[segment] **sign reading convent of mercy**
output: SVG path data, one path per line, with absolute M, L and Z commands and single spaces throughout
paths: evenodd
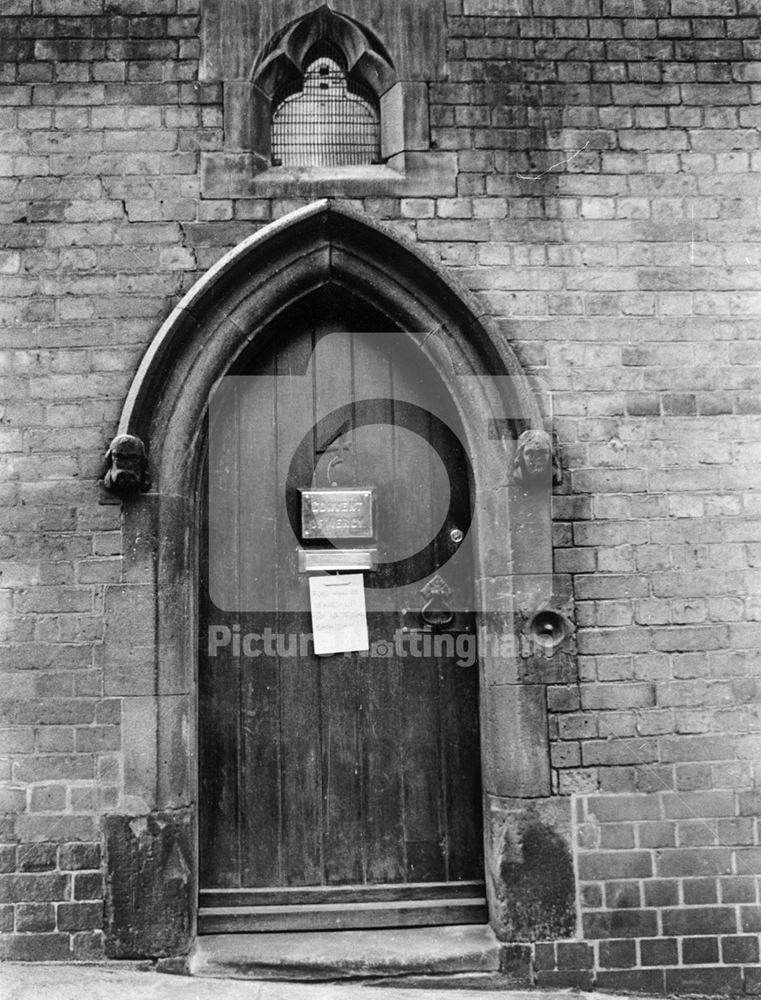
M 374 489 L 346 489 L 324 488 L 301 490 L 301 526 L 303 539 L 374 539 Z

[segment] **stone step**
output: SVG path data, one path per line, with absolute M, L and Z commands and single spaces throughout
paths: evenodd
M 288 933 L 247 933 L 199 936 L 189 964 L 190 974 L 196 976 L 262 979 L 327 980 L 349 978 L 431 975 L 496 972 L 499 968 L 500 946 L 491 928 L 486 924 L 373 930 L 296 932 Z

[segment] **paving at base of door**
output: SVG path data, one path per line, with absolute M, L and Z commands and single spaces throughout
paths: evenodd
M 352 981 L 318 983 L 259 981 L 175 976 L 159 973 L 137 963 L 111 962 L 97 965 L 9 963 L 0 966 L 0 994 L 4 1000 L 139 1000 L 422 1000 L 420 986 L 428 986 L 437 1000 L 549 1000 L 569 1000 L 570 996 L 587 1000 L 617 1000 L 612 994 L 586 993 L 566 990 L 537 992 L 507 989 L 499 983 L 500 975 L 491 973 L 465 974 L 460 989 L 454 985 L 454 977 L 433 977 L 416 988 L 387 980 L 381 985 Z M 472 976 L 478 976 L 481 984 L 475 987 Z

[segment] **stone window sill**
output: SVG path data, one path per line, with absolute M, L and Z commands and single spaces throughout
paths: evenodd
M 273 167 L 265 170 L 257 169 L 257 156 L 246 152 L 202 152 L 201 165 L 201 193 L 204 198 L 341 197 L 405 196 L 454 196 L 456 192 L 457 154 L 446 152 L 408 152 L 392 158 L 387 165 L 299 168 Z

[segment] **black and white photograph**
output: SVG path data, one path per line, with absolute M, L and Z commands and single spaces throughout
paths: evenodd
M 0 0 L 0 994 L 10 1000 L 549 1000 L 761 996 L 761 0 Z

